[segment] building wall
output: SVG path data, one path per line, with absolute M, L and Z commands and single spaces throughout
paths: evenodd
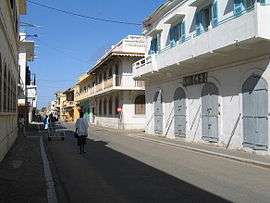
M 243 148 L 243 123 L 242 114 L 243 116 L 242 86 L 249 76 L 254 74 L 260 76 L 266 80 L 269 88 L 270 72 L 269 57 L 265 57 L 263 58 L 259 58 L 248 61 L 242 61 L 237 64 L 233 64 L 223 67 L 219 67 L 208 72 L 208 81 L 214 83 L 218 88 L 220 95 L 218 99 L 220 116 L 218 116 L 219 136 L 218 145 L 225 146 L 229 144 L 229 148 Z M 157 90 L 161 89 L 162 93 L 164 114 L 163 121 L 163 135 L 169 138 L 175 138 L 173 117 L 171 115 L 171 111 L 174 107 L 173 97 L 176 89 L 179 87 L 183 88 L 186 94 L 187 112 L 187 134 L 185 139 L 190 142 L 203 142 L 202 137 L 202 115 L 201 117 L 202 99 L 201 94 L 203 85 L 196 85 L 183 87 L 183 76 L 179 76 L 175 77 L 164 77 L 163 81 L 154 82 L 155 80 L 148 81 L 146 85 L 146 132 L 154 135 L 154 119 L 153 115 L 154 111 L 154 96 Z M 268 146 L 270 146 L 270 128 L 268 131 L 269 142 Z M 270 108 L 270 99 L 268 99 L 268 110 Z M 268 98 L 270 98 L 269 95 L 269 89 L 268 92 Z M 268 153 L 263 151 L 259 153 Z
M 0 161 L 2 160 L 14 142 L 17 136 L 17 88 L 19 71 L 18 68 L 18 57 L 17 46 L 18 34 L 15 27 L 16 22 L 16 18 L 13 19 L 12 15 L 12 11 L 10 7 L 9 1 L 0 1 L 0 43 L 1 41 L 0 50 L 1 57 L 0 66 L 0 84 L 1 91 L 0 92 L 0 126 Z M 13 82 L 9 81 L 7 84 L 6 89 L 7 94 L 4 97 L 4 82 L 8 80 L 4 76 L 4 71 L 5 67 L 11 78 Z M 19 14 L 17 6 L 15 8 L 18 14 Z M 6 105 L 3 103 L 6 102 Z
M 144 91 L 119 91 L 115 93 L 99 97 L 96 101 L 96 107 L 95 124 L 99 126 L 110 127 L 108 128 L 129 129 L 141 129 L 141 130 L 145 128 L 145 115 L 136 115 L 135 112 L 135 98 L 140 95 L 144 95 Z M 104 100 L 109 101 L 110 97 L 112 100 L 112 114 L 109 114 L 109 104 L 107 101 L 107 112 L 105 115 L 103 110 L 104 109 L 103 102 Z M 117 106 L 122 108 L 122 112 L 121 113 L 117 113 Z M 101 112 L 99 112 L 99 109 L 100 101 L 102 101 L 101 104 Z M 116 104 L 116 98 L 118 98 L 119 104 L 118 106 Z

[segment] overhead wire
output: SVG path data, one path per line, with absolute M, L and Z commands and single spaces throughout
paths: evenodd
M 95 21 L 98 21 L 112 23 L 123 24 L 127 25 L 142 26 L 142 24 L 140 23 L 132 22 L 121 20 L 116 20 L 107 18 L 103 18 L 94 16 L 89 16 L 75 12 L 62 9 L 51 6 L 38 2 L 30 0 L 26 0 L 30 3 L 37 6 L 45 8 L 52 10 L 69 15 L 83 18 Z

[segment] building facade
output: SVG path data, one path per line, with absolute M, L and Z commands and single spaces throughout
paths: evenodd
M 145 39 L 141 36 L 128 36 L 112 47 L 104 56 L 99 59 L 94 67 L 88 72 L 88 77 L 87 75 L 83 82 L 79 83 L 78 92 L 76 92 L 76 100 L 84 103 L 82 107 L 87 115 L 89 116 L 89 121 L 95 125 L 113 128 L 130 129 L 144 129 L 145 116 L 144 107 L 145 96 L 144 95 L 144 82 L 137 82 L 133 79 L 132 70 L 132 64 L 136 61 L 144 57 L 145 47 Z
M 76 110 L 75 110 L 74 93 L 74 88 L 69 88 L 69 89 L 63 92 L 63 95 L 64 93 L 66 99 L 64 100 L 63 105 L 63 116 L 62 116 L 64 121 L 67 122 L 73 122 L 75 121 L 75 117 L 74 115 Z
M 31 106 L 29 105 L 28 100 L 27 86 L 30 85 L 31 81 L 31 73 L 29 65 L 29 61 L 30 62 L 34 60 L 34 41 L 29 40 L 26 38 L 28 34 L 24 33 L 20 33 L 19 55 L 19 59 L 18 57 L 19 63 L 20 73 L 19 77 L 18 94 L 18 116 L 19 118 L 23 118 L 27 122 L 25 123 L 31 122 L 32 115 L 30 118 L 29 114 Z
M 18 53 L 19 47 L 19 24 L 20 20 L 19 16 L 26 14 L 26 0 L 2 0 L 0 3 L 0 160 L 2 160 L 7 152 L 10 148 L 14 142 L 17 136 L 17 87 L 19 80 Z
M 270 5 L 268 1 L 222 0 L 207 1 L 203 0 L 173 0 L 165 3 L 144 21 L 144 31 L 147 41 L 147 48 L 146 57 L 133 65 L 134 78 L 139 81 L 146 81 L 146 133 L 159 134 L 171 138 L 184 139 L 191 142 L 203 142 L 211 143 L 229 148 L 249 150 L 264 154 L 270 154 L 269 148 L 270 142 L 269 108 L 270 56 L 270 27 L 266 25 L 270 15 Z

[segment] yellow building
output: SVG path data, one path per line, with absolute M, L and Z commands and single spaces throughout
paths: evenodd
M 63 121 L 68 122 L 73 122 L 75 121 L 74 116 L 76 111 L 75 107 L 74 96 L 74 88 L 69 88 L 69 89 L 63 92 L 64 97 L 63 104 L 63 111 L 62 109 L 63 116 L 62 114 Z
M 90 119 L 92 116 L 90 102 L 89 97 L 91 94 L 91 89 L 90 89 L 93 77 L 93 75 L 84 74 L 80 76 L 79 80 L 76 85 L 74 89 L 75 91 L 74 98 L 75 104 L 76 102 L 75 109 L 75 120 L 79 118 L 79 113 L 80 111 L 84 112 L 84 116 L 90 123 Z

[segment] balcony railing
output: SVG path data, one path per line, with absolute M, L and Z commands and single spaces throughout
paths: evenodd
M 89 88 L 84 91 L 80 92 L 82 93 L 77 92 L 75 95 L 75 101 L 78 101 L 86 99 L 90 97 L 91 96 L 114 87 L 117 88 L 121 87 L 130 88 L 143 88 L 144 86 L 144 82 L 142 81 L 135 81 L 131 78 L 133 77 L 124 77 L 120 75 L 113 75 L 113 77 L 106 80 L 101 83 L 96 85 L 93 87 Z
M 113 78 L 109 78 L 111 79 L 106 79 L 108 80 L 104 81 L 104 86 L 105 90 L 107 88 L 113 87 Z
M 152 55 L 150 55 L 146 58 L 142 59 L 138 61 L 133 64 L 133 70 L 135 74 L 135 78 L 146 73 L 152 72 L 156 70 L 155 64 L 153 64 L 155 61 L 156 57 L 168 51 L 173 48 L 182 46 L 183 45 L 188 43 L 190 41 L 195 40 L 197 40 L 197 37 L 211 31 L 214 31 L 221 26 L 226 23 L 230 21 L 240 17 L 247 13 L 251 12 L 255 8 L 254 5 L 251 6 L 245 9 L 240 12 L 235 13 L 230 16 L 226 18 L 216 22 L 214 25 L 212 24 L 207 28 L 206 28 L 200 32 L 196 32 L 196 31 L 174 43 L 170 43 L 158 52 Z M 151 64 L 151 69 L 150 67 L 146 68 L 147 64 Z M 261 4 L 263 3 L 259 4 L 263 6 L 266 5 L 270 5 L 268 4 Z M 185 49 L 182 51 L 185 52 Z

